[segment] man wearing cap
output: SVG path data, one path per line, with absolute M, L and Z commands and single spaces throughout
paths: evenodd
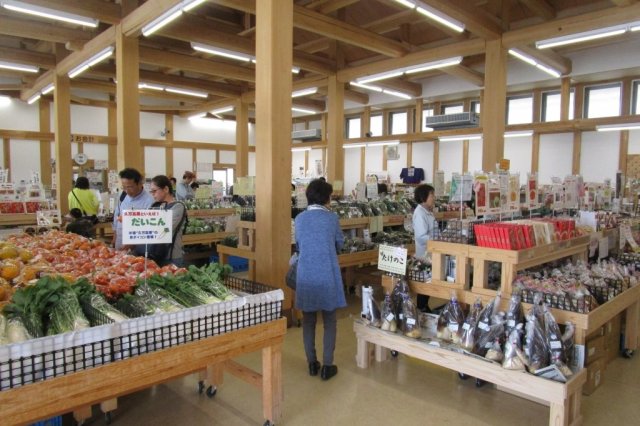
M 176 196 L 177 200 L 181 200 L 194 199 L 195 197 L 194 191 L 191 187 L 191 183 L 195 181 L 195 174 L 190 171 L 185 171 L 182 182 L 177 184 L 176 192 Z

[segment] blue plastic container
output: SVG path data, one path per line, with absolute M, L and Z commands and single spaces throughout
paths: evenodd
M 31 425 L 32 426 L 62 426 L 62 416 L 58 416 L 46 420 L 40 421 Z
M 235 256 L 227 256 L 228 264 L 233 268 L 233 272 L 241 272 L 248 271 L 248 261 L 247 259 Z M 210 263 L 219 263 L 219 255 L 213 255 L 209 258 Z

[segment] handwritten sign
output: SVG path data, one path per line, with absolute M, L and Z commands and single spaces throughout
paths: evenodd
M 172 212 L 169 210 L 157 210 L 123 210 L 123 244 L 127 245 L 146 244 L 164 244 L 172 242 Z
M 378 265 L 378 269 L 397 274 L 404 275 L 406 274 L 407 248 L 396 247 L 385 245 L 379 245 Z

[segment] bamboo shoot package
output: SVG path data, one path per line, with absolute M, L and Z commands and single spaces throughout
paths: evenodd
M 512 294 L 508 310 L 506 314 L 506 320 L 505 329 L 507 338 L 511 333 L 511 332 L 518 324 L 522 323 L 523 319 L 523 315 L 521 301 L 521 296 L 518 294 Z
M 571 376 L 573 374 L 567 366 L 567 359 L 560 329 L 555 320 L 551 312 L 550 312 L 545 305 L 545 331 L 549 352 L 550 364 L 553 364 L 559 367 L 562 373 L 567 377 Z
M 416 307 L 414 303 L 408 295 L 404 295 L 403 302 L 403 331 L 406 337 L 417 338 L 421 338 L 421 331 L 419 319 Z
M 519 370 L 524 371 L 527 363 L 527 359 L 522 349 L 522 334 L 523 324 L 519 323 L 516 327 L 511 330 L 504 347 L 504 359 L 502 363 L 503 368 L 511 370 Z
M 406 280 L 402 277 L 395 285 L 392 292 L 391 297 L 392 309 L 398 324 L 402 327 L 404 326 L 403 315 L 403 302 L 405 296 L 409 297 L 409 287 Z
M 534 372 L 539 369 L 549 365 L 549 352 L 546 338 L 543 326 L 534 313 L 532 308 L 532 312 L 527 315 L 525 355 L 529 361 L 528 367 L 530 372 Z
M 375 327 L 381 327 L 381 315 L 380 310 L 378 306 L 373 297 L 373 291 L 372 287 L 363 287 L 362 295 L 363 299 L 363 316 L 366 322 L 371 325 Z
M 565 326 L 565 330 L 562 337 L 563 344 L 568 365 L 573 365 L 574 357 L 574 346 L 575 326 L 572 322 L 567 322 Z
M 438 318 L 437 337 L 446 341 L 451 341 L 456 344 L 460 344 L 462 339 L 463 325 L 465 320 L 463 311 L 459 304 L 455 293 L 453 293 L 449 301 Z
M 462 327 L 461 347 L 469 351 L 473 350 L 475 342 L 475 337 L 477 322 L 479 317 L 482 310 L 481 298 L 476 298 L 475 302 L 472 306 L 470 310 L 469 314 L 466 318 L 464 323 Z
M 476 354 L 484 357 L 490 349 L 496 350 L 499 349 L 503 341 L 505 320 L 504 319 L 504 312 L 500 312 L 493 316 L 491 320 L 490 325 L 487 330 L 483 329 L 479 330 L 479 335 L 475 337 L 477 338 L 473 352 Z M 495 356 L 495 361 L 499 357 Z
M 381 311 L 382 321 L 381 329 L 385 331 L 389 331 L 394 332 L 397 330 L 397 320 L 392 308 L 391 297 L 389 293 L 387 293 L 383 302 Z
M 497 313 L 500 301 L 500 293 L 498 293 L 495 298 L 490 301 L 481 311 L 479 315 L 477 320 L 474 338 L 476 344 L 482 336 L 483 336 L 490 331 L 492 317 L 496 315 Z

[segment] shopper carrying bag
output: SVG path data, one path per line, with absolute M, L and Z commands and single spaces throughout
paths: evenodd
M 90 190 L 89 182 L 88 178 L 80 176 L 76 180 L 75 185 L 68 195 L 68 203 L 70 209 L 76 208 L 80 210 L 83 216 L 94 224 L 98 223 L 97 216 L 97 210 L 99 206 L 99 202 L 94 192 Z

